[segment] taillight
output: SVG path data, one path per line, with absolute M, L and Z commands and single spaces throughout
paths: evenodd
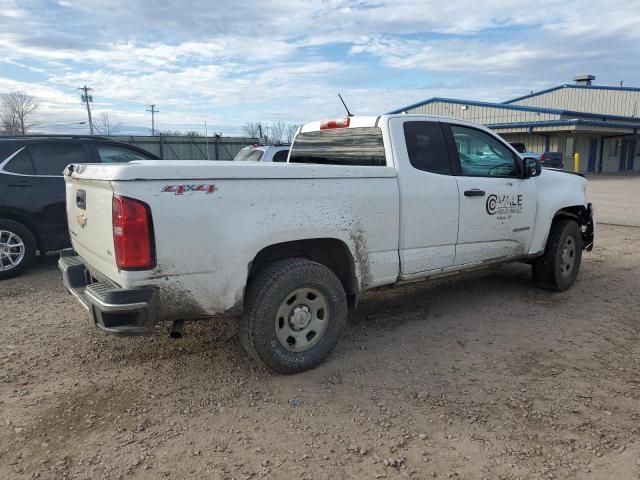
M 148 269 L 153 268 L 155 262 L 152 241 L 152 229 L 150 213 L 146 204 L 137 200 L 115 195 L 112 201 L 113 234 L 116 263 L 119 269 L 127 270 L 136 269 Z
M 540 163 L 545 163 L 546 159 L 544 155 L 541 155 L 540 158 Z
M 320 125 L 320 130 L 329 129 L 340 128 L 344 128 L 349 127 L 350 123 L 350 117 L 346 117 L 342 118 L 322 121 Z

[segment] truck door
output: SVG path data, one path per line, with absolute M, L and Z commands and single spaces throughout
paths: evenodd
M 405 275 L 445 268 L 453 265 L 458 226 L 459 195 L 456 180 L 452 173 L 452 165 L 443 131 L 440 122 L 396 118 L 392 118 L 389 123 L 393 138 L 394 157 L 399 167 L 398 179 L 400 196 L 400 230 L 399 245 L 401 265 L 401 273 Z
M 523 179 L 521 173 L 522 166 L 519 157 L 501 141 L 493 135 L 476 128 L 457 125 L 449 125 L 449 145 L 453 155 L 458 156 L 454 165 L 459 192 L 460 208 L 459 226 L 454 265 L 461 265 L 515 256 L 525 254 L 528 250 L 533 231 L 536 209 L 536 197 L 535 182 L 531 179 Z

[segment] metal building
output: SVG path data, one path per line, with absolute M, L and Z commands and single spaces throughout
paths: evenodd
M 495 131 L 508 141 L 524 143 L 528 151 L 537 152 L 551 151 L 563 153 L 565 166 L 573 165 L 574 152 L 580 155 L 580 172 L 623 172 L 640 171 L 640 88 L 607 86 L 595 86 L 590 83 L 596 78 L 589 75 L 575 78 L 577 84 L 566 84 L 536 92 L 501 103 L 486 102 L 436 97 L 395 110 L 391 113 L 414 113 L 455 117 L 483 124 Z

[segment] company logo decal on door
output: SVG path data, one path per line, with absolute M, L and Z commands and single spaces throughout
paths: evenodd
M 522 213 L 523 203 L 523 195 L 498 195 L 492 194 L 487 197 L 486 204 L 486 212 L 490 215 L 505 215 L 518 214 Z

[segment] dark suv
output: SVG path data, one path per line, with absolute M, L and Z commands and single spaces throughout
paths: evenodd
M 158 160 L 157 156 L 142 149 L 126 144 L 96 137 L 0 137 L 0 280 L 16 276 L 26 269 L 33 260 L 38 250 L 41 254 L 70 247 L 65 206 L 65 186 L 62 173 L 67 165 L 73 163 L 112 163 L 139 160 Z

